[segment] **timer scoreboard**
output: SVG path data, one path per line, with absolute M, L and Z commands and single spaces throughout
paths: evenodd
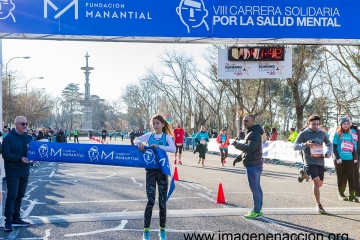
M 285 49 L 284 47 L 239 47 L 233 46 L 235 47 L 230 47 L 228 50 L 228 60 L 231 61 L 284 61 Z

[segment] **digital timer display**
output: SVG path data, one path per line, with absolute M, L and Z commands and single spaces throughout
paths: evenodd
M 228 51 L 228 60 L 231 61 L 284 61 L 285 50 L 284 47 L 230 47 Z

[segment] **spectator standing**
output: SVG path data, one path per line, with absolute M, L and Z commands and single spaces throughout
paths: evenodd
M 102 136 L 101 143 L 105 143 L 106 141 L 107 131 L 103 126 L 101 133 L 101 138 Z
M 336 167 L 337 182 L 338 188 L 338 195 L 340 200 L 347 201 L 352 201 L 357 202 L 359 201 L 355 194 L 355 188 L 354 167 L 358 160 L 357 150 L 358 148 L 358 143 L 355 139 L 350 128 L 350 119 L 346 117 L 342 117 L 339 121 L 339 124 L 335 132 L 331 135 L 330 139 L 333 144 L 334 152 L 334 163 Z M 345 197 L 345 190 L 348 182 L 349 188 L 349 197 Z
M 213 138 L 217 138 L 218 136 L 217 130 L 215 129 L 213 129 L 212 132 L 212 136 L 211 137 Z
M 63 128 L 60 128 L 57 134 L 56 135 L 56 142 L 62 143 L 66 143 L 66 138 L 65 134 L 63 130 Z
M 74 143 L 76 143 L 76 141 L 79 145 L 78 133 L 78 129 L 77 128 L 75 129 L 73 135 L 74 133 L 73 137 L 74 135 Z
M 316 203 L 316 211 L 321 214 L 327 214 L 323 207 L 320 201 L 320 189 L 323 183 L 324 179 L 325 166 L 324 165 L 324 152 L 323 145 L 325 142 L 327 149 L 325 157 L 329 158 L 333 150 L 333 145 L 330 141 L 326 134 L 319 127 L 321 118 L 316 115 L 312 115 L 307 120 L 308 124 L 308 128 L 304 129 L 304 131 L 300 132 L 295 142 L 294 147 L 295 151 L 301 150 L 304 158 L 305 163 L 304 168 L 304 172 L 312 179 L 313 187 L 313 192 Z
M 12 231 L 14 226 L 27 226 L 31 224 L 22 220 L 20 214 L 21 202 L 25 194 L 30 171 L 30 161 L 26 158 L 29 144 L 32 140 L 32 137 L 26 134 L 28 123 L 26 118 L 22 116 L 17 116 L 14 121 L 15 127 L 4 139 L 2 149 L 2 155 L 4 159 L 4 164 L 6 176 L 7 190 L 7 195 L 4 214 L 5 218 L 5 222 L 4 231 Z
M 349 120 L 351 132 L 352 135 L 354 140 L 358 143 L 356 144 L 355 145 L 355 151 L 356 149 L 358 155 L 358 159 L 360 155 L 360 145 L 359 141 L 360 131 L 357 125 L 354 124 L 351 116 L 347 115 L 349 116 L 346 116 Z M 354 161 L 354 171 L 355 189 L 355 195 L 359 200 L 360 196 L 360 186 L 359 179 L 360 181 L 359 170 L 360 172 L 359 166 L 359 158 L 358 160 L 356 163 Z
M 129 134 L 129 136 L 131 143 L 131 145 L 134 145 L 134 140 L 136 136 L 135 132 L 132 130 L 131 131 Z
M 109 132 L 109 136 L 110 140 L 111 141 L 113 134 L 110 130 Z
M 255 124 L 255 117 L 252 115 L 248 115 L 243 118 L 242 122 L 246 130 L 245 142 L 241 143 L 234 141 L 233 145 L 234 145 L 236 149 L 243 151 L 242 156 L 244 166 L 246 169 L 246 173 L 248 181 L 253 197 L 254 206 L 253 210 L 244 216 L 246 218 L 261 218 L 263 213 L 262 211 L 263 201 L 263 192 L 260 184 L 260 180 L 261 174 L 263 170 L 262 153 L 262 138 L 263 130 L 259 124 Z
M 294 129 L 296 128 L 290 128 L 290 134 L 288 139 L 287 140 L 291 142 L 292 143 L 294 143 L 295 142 L 298 135 L 298 132 Z
M 181 128 L 181 124 L 179 123 L 177 123 L 177 127 L 174 130 L 174 140 L 176 148 L 175 155 L 174 165 L 175 164 L 177 164 L 177 154 L 179 160 L 178 164 L 182 165 L 181 158 L 183 148 L 183 144 L 185 136 L 185 132 L 183 128 Z
M 278 136 L 278 131 L 277 133 L 276 128 L 272 128 L 271 136 L 269 140 L 272 141 L 273 141 L 277 140 Z
M 245 134 L 242 130 L 242 128 L 239 128 L 237 137 L 234 139 L 238 141 L 240 140 L 244 140 L 245 138 Z

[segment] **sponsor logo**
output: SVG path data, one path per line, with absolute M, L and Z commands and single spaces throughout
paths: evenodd
M 38 151 L 40 155 L 40 156 L 42 159 L 46 157 L 47 159 L 48 157 L 48 146 L 46 144 L 42 144 L 39 148 Z
M 206 10 L 203 0 L 181 0 L 178 7 L 177 6 L 176 11 L 181 21 L 187 28 L 188 33 L 190 33 L 190 28 L 197 28 L 203 25 L 206 27 L 207 31 L 209 31 L 209 29 L 208 25 L 205 20 L 205 19 L 208 15 L 208 10 Z
M 144 153 L 143 155 L 144 159 L 144 160 L 148 166 L 151 162 L 152 163 L 156 164 L 155 160 L 155 156 L 154 152 L 150 149 L 147 149 Z
M 15 23 L 16 21 L 15 17 L 12 12 L 15 8 L 15 4 L 12 1 L 14 0 L 0 0 L 0 19 L 7 19 L 10 15 Z
M 78 9 L 79 7 L 78 0 L 73 0 L 64 8 L 60 11 L 59 12 L 60 9 L 50 0 L 44 0 L 44 18 L 48 18 L 48 7 L 50 6 L 53 10 L 58 11 L 59 11 L 54 17 L 56 19 L 57 19 L 70 9 L 72 7 L 74 7 L 74 18 L 77 19 L 78 19 Z

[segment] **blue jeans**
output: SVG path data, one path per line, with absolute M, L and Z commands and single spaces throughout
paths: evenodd
M 260 184 L 260 177 L 263 169 L 263 165 L 256 165 L 258 166 L 254 166 L 246 167 L 246 172 L 248 180 L 249 186 L 253 195 L 254 209 L 255 212 L 259 212 L 262 208 L 263 202 L 263 193 Z
M 7 196 L 5 206 L 5 210 L 4 215 L 6 219 L 4 221 L 11 222 L 13 218 L 15 220 L 20 218 L 20 210 L 22 198 L 24 197 L 26 190 L 26 189 L 28 182 L 28 177 L 8 177 L 7 175 L 6 179 L 7 183 Z

